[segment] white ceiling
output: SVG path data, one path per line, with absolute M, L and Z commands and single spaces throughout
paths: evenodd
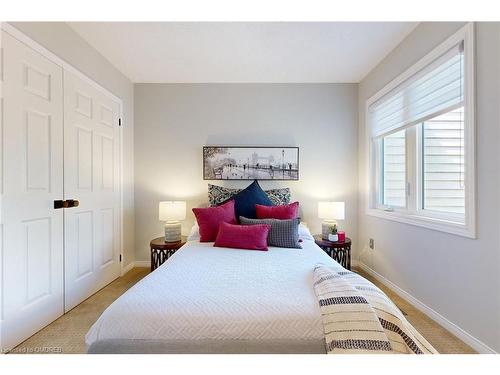
M 163 83 L 176 82 L 359 82 L 398 44 L 414 29 L 417 23 L 411 22 L 330 22 L 316 23 L 294 22 L 251 23 L 221 22 L 150 22 L 69 22 L 70 26 L 133 82 Z

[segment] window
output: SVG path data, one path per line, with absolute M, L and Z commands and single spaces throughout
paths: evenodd
M 470 23 L 382 90 L 367 102 L 367 115 L 370 152 L 370 191 L 368 213 L 372 215 L 471 237 L 475 236 L 474 112 L 473 27 Z
M 423 210 L 435 211 L 454 214 L 458 217 L 465 216 L 465 184 L 463 114 L 463 106 L 426 121 L 422 125 L 423 185 Z
M 383 204 L 389 207 L 406 207 L 406 151 L 405 130 L 403 130 L 384 137 L 382 140 L 383 154 L 383 166 L 382 170 L 383 186 Z

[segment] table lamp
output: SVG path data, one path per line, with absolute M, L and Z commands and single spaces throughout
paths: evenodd
M 322 238 L 328 241 L 328 236 L 331 232 L 334 225 L 338 225 L 336 220 L 344 220 L 345 212 L 345 202 L 318 202 L 318 217 L 324 220 L 322 224 Z
M 177 242 L 181 241 L 181 225 L 180 221 L 186 219 L 186 202 L 182 201 L 164 201 L 159 203 L 159 221 L 165 221 L 165 242 Z

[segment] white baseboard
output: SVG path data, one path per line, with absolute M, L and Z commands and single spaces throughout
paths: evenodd
M 128 272 L 133 268 L 134 268 L 134 266 L 135 262 L 130 262 L 127 266 L 123 267 L 122 271 L 121 272 L 121 276 L 125 275 Z
M 143 267 L 150 268 L 151 266 L 151 265 L 150 261 L 135 261 L 135 265 L 133 266 L 138 267 Z
M 352 264 L 354 267 L 358 267 L 369 274 L 382 283 L 422 312 L 449 331 L 478 352 L 484 354 L 497 354 L 494 350 L 458 326 L 441 315 L 399 287 L 389 280 L 361 262 L 358 261 Z
M 125 275 L 128 272 L 132 269 L 135 268 L 150 268 L 150 261 L 133 261 L 135 262 L 131 262 L 126 266 L 122 269 L 121 276 Z

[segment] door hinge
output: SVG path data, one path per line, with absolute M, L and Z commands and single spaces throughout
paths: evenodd
M 122 254 L 120 254 L 119 257 L 119 262 L 122 262 Z
M 119 126 L 121 126 L 121 119 L 120 117 L 118 122 Z

